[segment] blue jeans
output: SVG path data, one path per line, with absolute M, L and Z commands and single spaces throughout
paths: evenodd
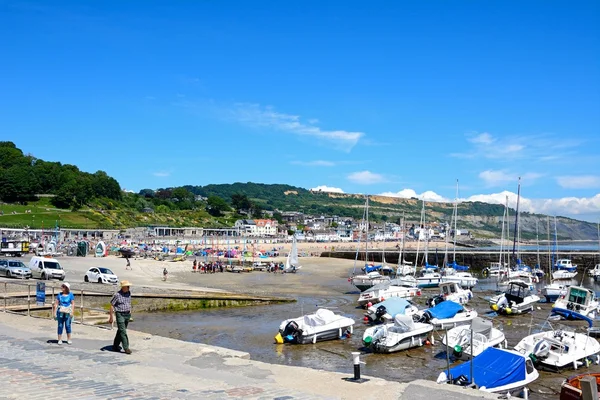
M 58 335 L 62 335 L 63 333 L 63 325 L 65 329 L 66 327 L 66 332 L 67 334 L 71 334 L 71 324 L 72 318 L 71 314 L 57 312 L 58 330 Z

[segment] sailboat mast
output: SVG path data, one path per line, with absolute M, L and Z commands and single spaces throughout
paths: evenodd
M 404 263 L 403 262 L 404 239 L 404 237 L 405 233 L 404 228 L 404 212 L 401 221 L 401 225 L 400 230 L 402 235 L 401 239 L 401 243 L 399 251 L 398 268 L 402 267 Z
M 500 255 L 499 260 L 500 268 L 503 268 L 503 259 L 504 245 L 503 247 L 504 242 L 505 228 L 507 215 L 508 203 L 508 196 L 506 196 L 505 206 L 502 219 L 501 237 L 500 246 Z
M 551 259 L 550 242 L 551 241 L 550 234 L 550 216 L 547 216 L 547 236 L 548 256 L 548 271 L 550 275 L 552 271 L 552 263 Z
M 415 274 L 416 272 L 416 268 L 418 265 L 418 261 L 420 246 L 421 226 L 422 225 L 423 211 L 422 211 L 420 219 L 418 229 L 419 227 L 419 233 L 417 236 L 417 246 L 415 260 Z M 424 206 L 424 201 L 423 203 L 423 208 Z
M 537 219 L 536 222 L 536 235 L 537 253 L 537 263 L 536 267 L 539 268 L 540 268 L 540 257 L 539 238 L 539 229 L 538 225 L 539 221 Z
M 520 196 L 521 182 L 521 178 L 519 177 L 518 185 L 517 202 L 516 206 L 515 225 L 514 230 L 513 247 L 512 254 L 513 258 L 513 262 L 517 263 L 516 262 L 516 249 L 518 237 L 518 229 L 519 207 Z
M 366 230 L 365 251 L 365 264 L 369 263 L 368 262 L 368 254 L 369 234 L 369 209 L 368 211 L 369 205 L 369 197 L 367 194 L 366 199 Z
M 457 214 L 458 194 L 458 178 L 456 181 L 456 193 L 454 207 L 454 217 L 453 215 L 454 221 L 454 231 L 453 250 L 453 263 L 455 263 L 456 257 L 456 246 L 457 226 Z

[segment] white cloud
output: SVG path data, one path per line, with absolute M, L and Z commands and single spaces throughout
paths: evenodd
M 270 106 L 262 106 L 258 104 L 238 103 L 234 108 L 230 110 L 231 116 L 238 122 L 252 126 L 269 128 L 302 136 L 309 136 L 328 143 L 334 147 L 344 151 L 350 151 L 365 134 L 362 132 L 353 132 L 342 130 L 325 130 L 317 126 L 315 120 L 310 120 L 305 123 L 301 121 L 301 117 L 297 115 L 288 114 L 277 112 Z
M 336 163 L 331 161 L 321 160 L 314 160 L 312 161 L 292 161 L 291 164 L 296 165 L 308 166 L 323 167 L 332 167 L 336 165 Z
M 361 171 L 352 173 L 347 176 L 347 179 L 355 183 L 362 184 L 372 184 L 381 183 L 386 181 L 385 177 L 381 174 L 373 173 L 367 170 Z
M 313 191 L 322 192 L 341 193 L 345 193 L 341 188 L 331 187 L 329 187 L 325 185 L 321 185 L 311 189 L 309 190 Z
M 564 188 L 575 189 L 579 189 L 596 188 L 600 187 L 600 176 L 586 175 L 581 176 L 563 176 L 557 177 L 557 182 L 560 186 Z
M 493 187 L 494 186 L 504 186 L 508 183 L 513 182 L 516 184 L 518 181 L 519 177 L 521 177 L 523 183 L 530 183 L 538 179 L 544 175 L 542 174 L 531 172 L 525 173 L 521 175 L 514 173 L 507 172 L 506 170 L 487 170 L 479 173 L 479 178 L 481 178 L 487 186 Z
M 492 135 L 486 132 L 479 134 L 468 139 L 469 141 L 473 143 L 484 144 L 488 145 L 496 141 L 497 140 L 492 137 Z
M 432 191 L 426 191 L 418 195 L 413 189 L 404 189 L 398 192 L 386 192 L 379 194 L 382 196 L 392 197 L 407 198 L 419 198 L 417 199 L 433 202 L 446 202 L 451 201 Z
M 153 173 L 153 175 L 157 177 L 168 177 L 172 174 L 170 172 L 162 171 L 158 171 Z

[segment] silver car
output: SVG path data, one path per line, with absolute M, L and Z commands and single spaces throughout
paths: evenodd
M 0 276 L 15 278 L 28 279 L 32 277 L 32 273 L 30 269 L 21 261 L 17 260 L 8 260 L 4 259 L 0 261 Z

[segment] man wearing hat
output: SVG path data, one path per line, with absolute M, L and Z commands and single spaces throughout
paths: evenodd
M 131 317 L 131 296 L 130 289 L 131 283 L 124 279 L 120 284 L 121 289 L 112 296 L 110 310 L 109 323 L 113 323 L 113 312 L 116 316 L 117 328 L 118 328 L 113 342 L 113 351 L 120 352 L 120 344 L 122 344 L 125 354 L 131 354 L 127 332 L 127 327 Z

